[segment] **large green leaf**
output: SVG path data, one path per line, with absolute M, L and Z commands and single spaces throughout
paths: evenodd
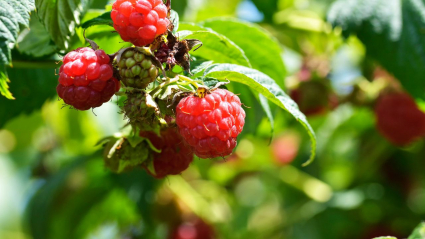
M 106 25 L 113 26 L 113 22 L 111 18 L 111 12 L 109 11 L 110 12 L 106 12 L 101 15 L 97 17 L 92 19 L 85 22 L 81 25 L 82 28 L 86 29 L 92 26 L 99 25 Z
M 203 26 L 207 27 L 225 36 L 241 48 L 245 54 L 254 69 L 256 69 L 268 75 L 273 79 L 274 79 L 279 86 L 284 89 L 284 81 L 286 74 L 285 66 L 281 57 L 282 49 L 276 39 L 269 33 L 257 25 L 231 18 L 218 18 L 199 23 Z
M 425 239 L 425 222 L 422 222 L 414 231 L 408 238 L 409 239 Z
M 52 42 L 50 37 L 48 33 L 37 17 L 33 17 L 30 21 L 30 28 L 24 29 L 18 38 L 17 47 L 18 51 L 23 54 L 30 55 L 34 57 L 40 57 L 52 54 L 56 51 L 56 45 Z
M 51 98 L 56 95 L 57 76 L 55 74 L 55 62 L 49 63 L 48 67 L 53 67 L 43 69 L 43 64 L 40 62 L 33 66 L 36 68 L 30 69 L 16 67 L 14 68 L 8 68 L 8 73 L 10 80 L 11 78 L 10 90 L 17 99 L 13 101 L 10 101 L 3 97 L 0 97 L 0 129 L 7 123 L 7 121 L 23 113 L 28 114 L 40 108 L 46 100 Z
M 195 31 L 184 30 L 178 32 L 178 36 L 182 39 L 197 39 L 203 42 L 203 46 L 197 50 L 191 53 L 196 56 L 199 56 L 205 59 L 214 61 L 216 63 L 229 63 L 241 65 L 246 66 L 250 66 L 249 60 L 241 49 L 234 43 L 230 40 L 224 36 L 215 32 L 207 30 L 203 30 Z M 187 29 L 189 25 L 186 23 L 184 27 L 181 23 L 180 25 L 180 29 Z M 197 25 L 193 27 L 198 28 Z
M 299 109 L 296 103 L 287 95 L 284 92 L 270 77 L 257 70 L 241 66 L 230 64 L 215 64 L 206 69 L 205 74 L 206 77 L 213 77 L 222 80 L 228 80 L 244 84 L 256 91 L 278 106 L 292 114 L 304 127 L 307 131 L 312 141 L 312 151 L 310 159 L 303 165 L 309 165 L 313 160 L 315 156 L 316 144 L 316 137 L 312 128 L 309 124 L 304 114 Z
M 9 80 L 6 74 L 5 66 L 0 64 L 0 93 L 8 99 L 14 99 L 14 98 L 11 93 L 10 93 L 8 84 Z M 1 128 L 1 124 L 0 122 L 0 126 Z M 1 98 L 0 101 L 1 103 Z
M 37 13 L 49 34 L 52 39 L 60 49 L 68 49 L 71 37 L 75 32 L 75 27 L 80 24 L 80 20 L 90 4 L 90 0 L 36 0 L 35 2 L 37 10 Z
M 7 84 L 8 80 L 7 75 L 5 69 L 5 65 L 11 65 L 11 48 L 17 40 L 19 31 L 21 26 L 28 26 L 30 16 L 29 12 L 34 9 L 34 0 L 9 0 L 7 1 L 1 1 L 0 8 L 0 93 L 4 96 L 9 99 L 13 99 L 13 95 L 9 92 Z
M 8 1 L 2 1 L 0 5 L 0 64 L 6 65 L 10 64 L 11 58 L 10 51 L 10 47 L 16 42 L 20 28 L 20 25 L 24 26 L 28 26 L 30 17 L 29 13 L 33 8 L 34 5 L 32 0 L 10 0 Z
M 366 45 L 368 57 L 369 56 L 375 59 L 390 72 L 394 74 L 401 82 L 404 87 L 413 95 L 425 99 L 425 81 L 422 79 L 425 74 L 425 47 L 425 37 L 423 33 L 423 27 L 425 23 L 425 0 L 419 0 L 339 0 L 333 4 L 328 14 L 328 20 L 335 26 L 341 26 L 345 38 L 354 33 Z

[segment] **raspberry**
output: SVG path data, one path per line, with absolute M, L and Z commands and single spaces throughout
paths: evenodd
M 118 173 L 129 171 L 141 165 L 148 159 L 149 151 L 149 147 L 147 142 L 142 142 L 136 145 L 131 145 L 129 141 L 125 138 L 114 138 L 109 140 L 104 149 L 104 160 L 105 166 L 113 172 Z
M 147 52 L 143 52 L 143 49 L 130 48 L 122 53 L 118 63 L 119 71 L 123 84 L 129 87 L 143 89 L 147 87 L 149 83 L 153 82 L 157 78 L 158 74 L 158 68 L 154 65 L 154 61 L 153 56 L 149 55 Z
M 381 134 L 391 142 L 398 146 L 404 146 L 409 144 L 421 137 L 425 136 L 425 114 L 417 106 L 413 98 L 409 95 L 405 93 L 390 93 L 383 95 L 379 98 L 375 107 L 375 114 L 377 118 L 377 127 Z
M 156 131 L 160 127 L 159 124 L 158 118 L 160 115 L 160 111 L 157 104 L 149 94 L 144 92 L 138 92 L 132 93 L 128 92 L 127 94 L 128 98 L 124 105 L 124 111 L 126 118 L 128 118 L 133 128 L 137 128 L 144 131 Z
M 176 111 L 176 122 L 180 129 L 181 134 L 187 143 L 193 147 L 196 155 L 201 158 L 206 158 L 223 157 L 231 154 L 236 145 L 236 138 L 242 131 L 245 121 L 245 111 L 242 109 L 239 97 L 229 91 L 221 89 L 217 89 L 206 95 L 204 99 L 196 96 L 189 96 L 181 100 L 177 106 Z
M 70 105 L 79 110 L 87 110 L 91 108 L 98 107 L 110 100 L 114 93 L 118 91 L 120 87 L 120 83 L 113 76 L 113 69 L 108 55 L 102 50 L 95 50 L 86 47 L 84 48 L 79 48 L 68 53 L 63 60 L 63 64 L 60 68 L 59 75 L 59 83 L 57 87 L 57 92 L 60 98 L 62 98 L 66 104 Z
M 139 136 L 149 139 L 154 146 L 161 151 L 160 153 L 154 152 L 153 155 L 153 167 L 155 172 L 151 172 L 145 164 L 144 168 L 153 176 L 157 178 L 162 178 L 169 175 L 175 175 L 179 174 L 188 168 L 189 164 L 193 161 L 193 152 L 190 146 L 186 145 L 181 137 L 178 132 L 176 128 L 167 128 L 161 131 L 161 137 L 151 131 L 146 132 L 141 132 Z
M 157 36 L 164 34 L 167 30 L 170 23 L 167 17 L 168 14 L 168 10 L 165 4 L 160 0 L 117 0 L 112 6 L 111 17 L 114 23 L 114 27 L 124 41 L 130 42 L 137 46 L 145 46 L 151 44 Z
M 272 155 L 274 160 L 276 164 L 281 165 L 286 165 L 291 163 L 296 157 L 298 153 L 300 140 L 297 134 L 290 133 L 278 137 L 273 141 L 271 145 Z
M 214 228 L 199 218 L 195 218 L 187 222 L 185 222 L 180 225 L 172 231 L 169 237 L 169 238 L 174 239 L 211 239 L 216 238 L 216 234 Z
M 315 81 L 308 81 L 304 82 L 301 82 L 298 88 L 291 91 L 290 96 L 298 105 L 301 111 L 307 116 L 315 116 L 320 115 L 324 113 L 330 109 L 334 108 L 338 105 L 338 101 L 334 95 L 330 91 L 326 85 L 321 82 Z

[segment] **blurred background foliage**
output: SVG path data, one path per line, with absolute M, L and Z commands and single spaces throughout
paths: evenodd
M 0 238 L 28 239 L 65 238 L 252 238 L 365 239 L 390 235 L 406 239 L 425 216 L 425 141 L 420 140 L 406 147 L 396 147 L 381 136 L 375 126 L 374 103 L 381 90 L 397 81 L 378 64 L 377 59 L 388 70 L 399 65 L 382 63 L 381 59 L 387 57 L 378 50 L 371 50 L 370 25 L 344 27 L 338 9 L 339 5 L 354 1 L 304 0 L 172 0 L 172 6 L 180 15 L 180 20 L 186 22 L 198 22 L 214 17 L 234 17 L 260 25 L 278 39 L 283 51 L 279 53 L 287 69 L 281 69 L 285 81 L 281 83 L 307 116 L 317 135 L 318 148 L 316 161 L 308 167 L 300 167 L 310 154 L 309 137 L 290 115 L 277 108 L 272 108 L 274 119 L 274 131 L 257 101 L 244 102 L 255 119 L 249 119 L 234 154 L 224 160 L 195 160 L 188 170 L 181 175 L 159 180 L 154 179 L 141 170 L 119 175 L 112 174 L 104 168 L 100 146 L 95 144 L 102 138 L 118 132 L 125 122 L 116 103 L 117 99 L 91 111 L 81 112 L 64 108 L 55 93 L 56 81 L 55 71 L 61 58 L 53 42 L 34 13 L 29 28 L 22 31 L 12 55 L 14 67 L 7 70 L 11 82 L 10 89 L 17 100 L 10 101 L 0 96 Z M 87 37 L 94 40 L 109 54 L 127 45 L 107 26 L 97 26 L 87 30 Z M 83 17 L 82 22 L 102 14 L 108 1 L 95 0 Z M 69 50 L 84 45 L 81 27 L 76 29 L 76 33 L 69 41 Z M 418 229 L 414 238 L 425 238 L 424 232 Z M 342 24 L 342 28 L 334 28 L 327 20 Z M 421 96 L 416 95 L 419 106 L 425 106 Z M 378 20 L 387 16 L 371 13 Z M 232 90 L 239 92 L 236 83 Z M 395 75 L 403 74 L 397 69 Z M 359 37 L 349 34 L 355 32 Z

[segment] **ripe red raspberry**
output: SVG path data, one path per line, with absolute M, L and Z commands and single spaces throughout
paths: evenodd
M 172 231 L 169 236 L 170 239 L 211 239 L 216 238 L 216 233 L 213 227 L 205 222 L 201 219 L 199 218 L 195 218 L 195 219 L 185 222 L 181 224 Z
M 148 171 L 148 173 L 157 178 L 162 178 L 169 175 L 175 175 L 179 174 L 188 168 L 188 167 L 193 160 L 193 151 L 189 146 L 185 144 L 182 138 L 178 132 L 176 128 L 168 128 L 161 131 L 161 137 L 151 131 L 140 132 L 140 136 L 149 139 L 154 146 L 161 151 L 160 153 L 154 152 L 153 155 L 153 167 L 155 172 L 151 172 L 145 164 L 144 168 Z
M 110 100 L 114 93 L 118 91 L 120 87 L 120 84 L 117 79 L 113 78 L 113 71 L 109 56 L 102 50 L 96 50 L 87 47 L 83 48 L 79 48 L 68 53 L 63 60 L 63 64 L 60 68 L 59 75 L 59 83 L 57 87 L 58 96 L 63 99 L 65 103 L 71 105 L 77 109 L 82 110 L 87 110 L 93 107 L 98 107 Z
M 404 146 L 425 135 L 425 114 L 417 106 L 413 98 L 409 95 L 405 93 L 390 93 L 381 96 L 378 100 L 375 109 L 375 114 L 377 118 L 377 127 L 381 134 L 391 142 L 398 146 Z
M 286 165 L 291 163 L 296 157 L 298 153 L 300 145 L 300 140 L 298 135 L 294 133 L 287 133 L 287 134 L 280 136 L 279 136 L 273 141 L 271 145 L 272 155 L 275 163 L 279 165 Z
M 206 95 L 204 99 L 196 96 L 189 96 L 181 100 L 177 106 L 176 111 L 176 122 L 180 129 L 180 133 L 188 144 L 194 147 L 195 154 L 201 158 L 206 158 L 223 157 L 231 154 L 236 145 L 236 138 L 242 131 L 245 121 L 245 111 L 242 109 L 239 97 L 229 91 L 222 89 L 217 89 Z
M 111 17 L 114 23 L 114 27 L 124 41 L 130 42 L 137 46 L 145 46 L 151 44 L 157 36 L 165 34 L 170 23 L 167 17 L 168 10 L 165 4 L 163 4 L 162 0 L 117 0 L 112 6 Z

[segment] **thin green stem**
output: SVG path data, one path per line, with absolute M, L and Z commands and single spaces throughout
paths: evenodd
M 13 60 L 15 61 L 12 61 L 13 68 L 27 68 L 38 69 L 42 68 L 44 69 L 59 68 L 60 66 L 60 61 L 54 62 L 56 61 L 19 61 Z
M 178 81 L 180 79 L 178 78 L 166 78 L 168 79 L 159 85 L 149 93 L 152 95 L 155 95 L 156 92 L 160 90 L 166 86 L 170 84 L 172 84 Z
M 194 80 L 190 78 L 183 75 L 179 75 L 178 78 L 182 80 L 188 82 L 193 85 L 197 88 L 199 88 L 199 84 Z

